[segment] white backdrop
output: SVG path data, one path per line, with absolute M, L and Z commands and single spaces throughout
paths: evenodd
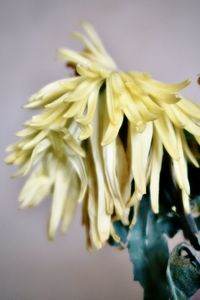
M 79 44 L 70 39 L 70 33 L 74 30 L 78 30 L 80 21 L 87 20 L 93 24 L 103 39 L 105 44 L 118 63 L 121 68 L 150 72 L 156 79 L 169 82 L 177 82 L 189 77 L 194 80 L 191 86 L 184 92 L 196 101 L 200 98 L 200 88 L 196 83 L 196 77 L 200 70 L 200 0 L 194 0 L 127 0 L 121 1 L 103 0 L 99 1 L 91 0 L 0 0 L 0 101 L 1 105 L 0 114 L 0 139 L 1 143 L 0 164 L 1 171 L 0 184 L 1 195 L 0 214 L 0 300 L 100 300 L 104 299 L 129 300 L 137 300 L 142 299 L 142 290 L 139 285 L 132 282 L 132 272 L 127 253 L 106 247 L 102 250 L 91 255 L 85 250 L 85 240 L 84 231 L 80 224 L 80 211 L 77 215 L 66 236 L 58 235 L 54 243 L 46 241 L 46 228 L 50 202 L 46 201 L 38 209 L 23 211 L 18 210 L 17 198 L 23 179 L 13 181 L 9 177 L 14 170 L 5 166 L 3 160 L 5 156 L 4 148 L 15 140 L 14 133 L 21 128 L 23 122 L 32 114 L 21 108 L 29 96 L 47 83 L 62 78 L 67 75 L 67 71 L 61 62 L 56 61 L 56 48 L 66 46 L 80 49 Z

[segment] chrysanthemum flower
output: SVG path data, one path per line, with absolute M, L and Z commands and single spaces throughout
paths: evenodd
M 189 79 L 177 84 L 167 84 L 156 81 L 149 74 L 136 72 L 124 72 L 118 69 L 115 63 L 106 51 L 95 31 L 89 24 L 84 23 L 83 27 L 87 36 L 80 33 L 75 34 L 85 48 L 81 53 L 67 49 L 60 49 L 59 56 L 63 60 L 73 64 L 79 76 L 64 79 L 51 83 L 32 96 L 25 107 L 32 109 L 41 109 L 41 113 L 35 116 L 25 124 L 25 128 L 16 135 L 22 139 L 16 144 L 7 148 L 12 153 L 6 158 L 6 163 L 21 166 L 16 175 L 26 175 L 31 172 L 30 176 L 24 186 L 19 197 L 21 207 L 30 207 L 38 205 L 47 195 L 52 194 L 52 204 L 49 225 L 49 238 L 53 238 L 61 220 L 62 230 L 66 230 L 73 216 L 77 203 L 83 202 L 83 221 L 87 230 L 87 240 L 89 248 L 93 243 L 99 249 L 112 236 L 115 240 L 119 239 L 115 232 L 112 224 L 113 220 L 119 220 L 126 225 L 132 225 L 136 222 L 137 211 L 142 196 L 147 193 L 147 187 L 149 186 L 152 208 L 155 213 L 159 213 L 159 181 L 163 155 L 163 151 L 167 151 L 171 159 L 172 175 L 177 186 L 181 190 L 184 209 L 186 213 L 190 213 L 190 187 L 187 174 L 187 160 L 189 160 L 198 168 L 198 162 L 186 142 L 185 131 L 191 133 L 200 144 L 200 107 L 178 93 L 189 84 Z M 130 220 L 129 213 L 131 207 L 134 207 L 134 218 Z

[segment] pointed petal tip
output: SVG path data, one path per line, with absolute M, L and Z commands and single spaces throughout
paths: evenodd
M 61 229 L 60 231 L 62 235 L 66 234 L 67 229 L 65 225 L 63 225 L 62 224 Z
M 187 85 L 191 84 L 192 80 L 190 79 L 186 79 L 185 81 Z
M 23 109 L 35 109 L 40 105 L 38 105 L 33 102 L 29 102 L 31 103 L 27 103 L 21 107 L 25 108 Z
M 14 151 L 13 150 L 13 144 L 9 145 L 8 147 L 6 147 L 5 151 L 8 152 Z
M 11 164 L 11 161 L 10 163 L 7 156 L 4 160 L 4 163 L 7 164 Z
M 19 204 L 19 209 L 22 210 L 27 209 L 25 208 L 29 208 L 28 207 L 25 203 L 21 201 L 20 206 Z
M 158 214 L 159 212 L 159 207 L 157 206 L 152 205 L 152 210 L 154 214 Z
M 55 233 L 54 233 L 49 230 L 48 235 L 48 241 L 50 241 L 51 242 L 55 240 Z
M 81 27 L 83 27 L 83 28 L 87 26 L 91 27 L 93 25 L 89 24 L 91 23 L 85 20 L 82 20 L 80 23 Z

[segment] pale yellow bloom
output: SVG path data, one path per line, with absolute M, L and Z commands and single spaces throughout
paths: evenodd
M 190 190 L 187 173 L 187 160 L 189 160 L 198 168 L 198 162 L 188 146 L 183 130 L 189 131 L 200 144 L 200 107 L 178 93 L 189 84 L 189 80 L 176 84 L 165 84 L 154 80 L 147 73 L 131 72 L 124 72 L 118 69 L 115 63 L 106 51 L 95 31 L 89 24 L 84 23 L 83 27 L 87 35 L 76 33 L 75 35 L 86 48 L 80 53 L 67 49 L 60 49 L 59 54 L 60 58 L 75 65 L 78 76 L 53 82 L 42 89 L 28 100 L 26 107 L 32 109 L 42 109 L 41 113 L 25 123 L 25 128 L 17 134 L 21 139 L 18 143 L 7 148 L 11 153 L 5 162 L 20 166 L 17 175 L 26 175 L 32 172 L 21 193 L 19 199 L 21 207 L 37 206 L 47 195 L 52 194 L 52 205 L 49 226 L 49 237 L 53 238 L 61 220 L 62 230 L 66 230 L 73 216 L 77 203 L 83 202 L 83 222 L 86 226 L 88 247 L 93 244 L 99 249 L 111 236 L 118 241 L 112 225 L 113 220 L 121 220 L 123 224 L 135 224 L 138 206 L 149 185 L 153 212 L 158 213 L 159 209 L 159 182 L 164 148 L 168 152 L 172 163 L 171 167 L 175 182 L 182 192 L 183 205 L 186 213 L 190 213 L 190 206 L 189 202 Z M 133 205 L 135 209 L 134 219 L 129 222 L 129 211 Z M 128 123 L 127 132 L 123 132 L 124 125 Z M 131 184 L 134 180 L 134 191 L 131 193 Z

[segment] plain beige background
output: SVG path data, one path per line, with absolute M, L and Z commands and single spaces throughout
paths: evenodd
M 21 128 L 23 122 L 32 114 L 21 108 L 29 96 L 47 83 L 62 78 L 68 74 L 62 63 L 56 61 L 56 48 L 65 46 L 80 49 L 80 44 L 70 39 L 70 33 L 74 30 L 78 30 L 80 21 L 87 20 L 91 22 L 102 37 L 107 48 L 116 60 L 121 68 L 150 72 L 157 79 L 169 82 L 177 82 L 189 77 L 193 79 L 193 84 L 184 92 L 196 101 L 200 98 L 200 89 L 195 82 L 200 69 L 200 0 L 194 0 L 140 0 L 108 1 L 74 0 L 0 0 L 0 98 L 1 104 L 0 115 L 0 139 L 1 143 L 0 164 L 1 179 L 0 186 L 1 195 L 0 216 L 0 300 L 94 300 L 111 299 L 137 300 L 142 299 L 142 290 L 138 284 L 133 284 L 131 267 L 126 251 L 121 252 L 107 246 L 102 250 L 91 255 L 85 250 L 85 240 L 84 231 L 80 224 L 80 211 L 77 215 L 66 236 L 58 235 L 54 243 L 47 241 L 46 236 L 47 219 L 50 205 L 50 201 L 46 201 L 37 209 L 26 211 L 18 211 L 17 197 L 23 180 L 19 179 L 15 181 L 11 180 L 10 176 L 14 169 L 6 167 L 2 162 L 5 156 L 4 149 L 7 145 L 15 141 L 15 132 Z

